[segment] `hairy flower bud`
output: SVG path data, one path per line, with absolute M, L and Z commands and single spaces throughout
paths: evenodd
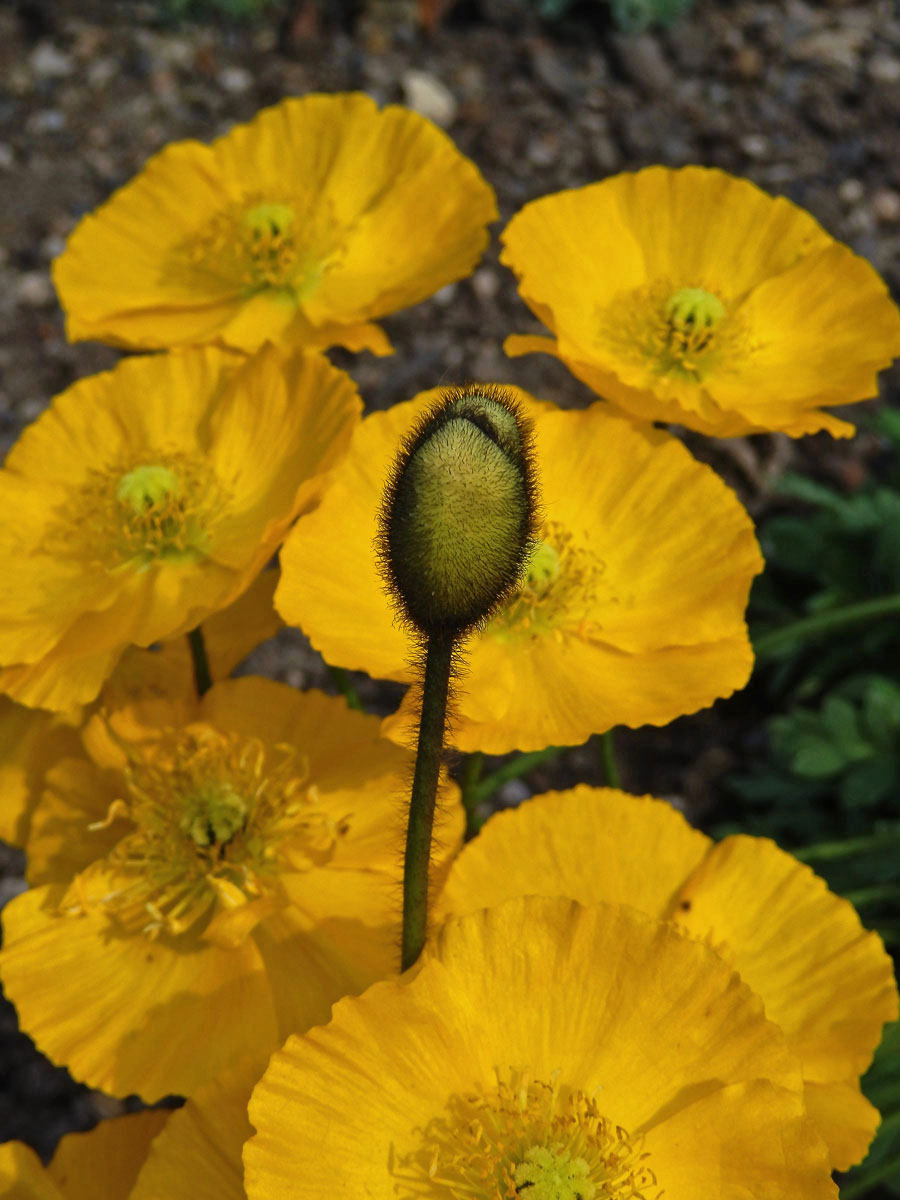
M 414 426 L 394 466 L 383 501 L 377 550 L 392 597 L 410 623 L 426 636 L 440 634 L 456 636 L 482 623 L 517 583 L 534 539 L 536 496 L 530 432 L 511 393 L 495 387 L 477 386 L 451 390 Z

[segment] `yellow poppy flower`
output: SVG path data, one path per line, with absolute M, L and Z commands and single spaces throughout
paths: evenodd
M 600 403 L 585 411 L 562 411 L 511 388 L 534 423 L 536 460 L 544 518 L 540 544 L 532 558 L 524 586 L 464 648 L 465 668 L 449 736 L 457 748 L 495 753 L 577 743 L 616 724 L 661 724 L 703 707 L 743 686 L 753 663 L 743 614 L 751 579 L 763 566 L 750 519 L 733 494 L 708 467 L 698 464 L 678 441 L 659 431 L 636 428 Z M 365 419 L 354 435 L 351 448 L 316 510 L 300 519 L 283 546 L 276 606 L 287 622 L 299 625 L 329 662 L 382 677 L 410 680 L 412 649 L 407 633 L 398 626 L 377 570 L 373 545 L 379 501 L 398 447 L 418 414 L 436 397 L 433 391 Z M 385 730 L 402 740 L 408 739 L 413 704 L 410 698 Z
M 96 1088 L 154 1099 L 170 1093 L 188 1093 L 243 1053 L 267 1053 L 288 1033 L 327 1018 L 332 1001 L 398 969 L 402 825 L 400 814 L 410 756 L 378 735 L 378 719 L 348 710 L 342 700 L 253 677 L 216 683 L 200 702 L 152 700 L 109 715 L 107 736 L 98 736 L 99 716 L 86 727 L 84 755 L 59 762 L 48 773 L 26 847 L 31 888 L 4 907 L 0 979 L 26 1030 L 44 1052 Z M 462 827 L 459 806 L 448 799 L 442 854 L 455 847 Z M 75 1006 L 67 980 L 79 990 Z
M 873 267 L 828 235 L 811 216 L 783 198 L 772 198 L 750 183 L 714 169 L 691 167 L 675 170 L 657 166 L 541 198 L 525 206 L 504 230 L 502 261 L 516 272 L 522 297 L 554 337 L 512 336 L 504 344 L 511 356 L 542 350 L 561 359 L 577 377 L 624 411 L 643 420 L 675 422 L 718 437 L 777 430 L 796 436 L 824 429 L 839 437 L 853 434 L 853 426 L 820 410 L 824 407 L 860 401 L 877 395 L 877 372 L 900 353 L 900 315 Z
M 71 1133 L 62 1138 L 48 1167 L 44 1167 L 36 1153 L 22 1142 L 8 1142 L 0 1145 L 0 1193 L 9 1200 L 125 1200 L 129 1195 L 152 1140 L 165 1125 L 171 1114 L 169 1110 L 150 1110 L 103 1121 L 88 1133 Z
M 29 708 L 0 695 L 0 838 L 19 847 L 26 843 L 32 813 L 40 797 L 44 776 L 53 763 L 81 752 L 81 727 L 90 715 L 83 707 L 63 715 Z M 281 623 L 272 605 L 278 570 L 265 570 L 235 602 L 200 625 L 213 680 L 224 679 L 258 645 L 275 634 Z M 186 636 L 162 644 L 156 653 L 130 648 L 123 655 L 104 688 L 100 702 L 105 709 L 122 709 L 125 705 L 156 700 L 165 705 L 180 696 L 189 696 L 193 688 L 193 663 Z
M 536 1200 L 690 1200 L 765 1195 L 768 1200 L 837 1200 L 825 1150 L 804 1113 L 799 1071 L 779 1029 L 764 1019 L 759 1000 L 713 951 L 666 924 L 619 906 L 584 907 L 561 898 L 528 897 L 443 925 L 414 976 L 374 985 L 364 996 L 337 1004 L 330 1025 L 290 1040 L 274 1055 L 250 1102 L 249 1119 L 258 1132 L 244 1148 L 245 1184 L 250 1200 L 319 1200 L 323 1193 L 383 1200 L 420 1196 L 434 1200 L 513 1200 L 527 1188 Z
M 0 506 L 17 517 L 0 528 L 0 690 L 29 705 L 64 711 L 93 700 L 128 644 L 146 645 L 182 634 L 237 599 L 264 567 L 296 515 L 315 500 L 325 473 L 344 451 L 362 407 L 354 383 L 320 356 L 299 354 L 286 358 L 269 346 L 251 359 L 210 348 L 123 360 L 113 371 L 76 382 L 20 437 L 0 471 Z
M 655 917 L 674 920 L 690 934 L 709 943 L 763 999 L 768 1017 L 779 1025 L 803 1068 L 806 1107 L 829 1147 L 834 1168 L 844 1171 L 863 1157 L 878 1127 L 878 1113 L 860 1093 L 859 1077 L 867 1069 L 885 1024 L 898 1016 L 898 995 L 891 962 L 877 934 L 865 932 L 852 905 L 830 892 L 819 877 L 769 840 L 735 835 L 717 843 L 690 827 L 681 815 L 662 801 L 582 785 L 568 792 L 547 794 L 494 817 L 453 863 L 437 914 L 461 915 L 521 894 L 564 895 L 586 904 L 607 901 L 632 905 Z
M 493 191 L 442 131 L 418 114 L 393 104 L 380 111 L 373 100 L 360 92 L 284 100 L 208 146 L 192 140 L 169 145 L 132 181 L 77 227 L 53 270 L 71 340 L 95 339 L 131 347 L 153 348 L 213 342 L 251 351 L 268 339 L 323 349 L 333 344 L 390 354 L 390 343 L 373 319 L 420 301 L 448 283 L 469 274 L 488 242 L 486 225 L 497 217 Z

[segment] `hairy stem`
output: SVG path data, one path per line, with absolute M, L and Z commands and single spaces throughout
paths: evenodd
M 198 626 L 187 634 L 192 658 L 195 685 L 198 697 L 202 697 L 212 686 L 212 680 L 204 638 L 201 627 Z
M 404 865 L 401 959 L 402 969 L 406 970 L 418 959 L 426 939 L 429 871 L 436 796 L 442 759 L 449 685 L 455 640 L 452 634 L 434 633 L 428 639 L 418 744 L 410 804 Z

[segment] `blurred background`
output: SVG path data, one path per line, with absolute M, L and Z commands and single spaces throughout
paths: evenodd
M 502 223 L 537 196 L 653 163 L 721 166 L 805 207 L 833 234 L 869 260 L 900 297 L 900 7 L 891 0 L 695 0 L 5 0 L 0 7 L 0 452 L 73 380 L 112 365 L 119 354 L 105 346 L 67 344 L 48 269 L 75 223 L 139 170 L 148 157 L 173 139 L 214 137 L 282 97 L 315 91 L 364 90 L 381 103 L 402 102 L 441 125 L 497 191 Z M 757 522 L 768 567 L 753 591 L 750 617 L 759 662 L 750 685 L 739 696 L 662 729 L 616 730 L 612 740 L 624 788 L 667 797 L 706 831 L 766 834 L 797 853 L 851 899 L 896 954 L 900 935 L 900 370 L 884 375 L 882 400 L 847 410 L 860 432 L 851 442 L 770 435 L 714 442 L 682 432 L 687 444 L 735 488 Z M 507 333 L 539 331 L 497 258 L 497 237 L 472 277 L 383 322 L 398 352 L 390 360 L 332 352 L 356 379 L 369 409 L 382 408 L 440 383 L 506 380 L 563 405 L 585 406 L 593 397 L 558 361 L 540 356 L 508 361 L 500 349 Z M 121 1110 L 122 1103 L 81 1088 L 36 1053 L 7 1005 L 0 1010 L 0 1139 L 25 1138 L 47 1157 L 61 1134 Z M 884 1114 L 883 1129 L 867 1162 L 842 1182 L 842 1200 L 881 1200 L 900 1195 L 900 1036 L 893 1027 L 867 1079 L 867 1092 Z M 559 753 L 483 796 L 485 811 L 554 787 L 604 780 L 604 744 L 598 739 Z M 302 687 L 336 688 L 333 677 L 297 631 L 284 631 L 255 656 L 254 667 Z M 0 903 L 24 888 L 22 855 L 0 844 Z M 351 680 L 370 711 L 391 711 L 399 692 L 356 675 Z

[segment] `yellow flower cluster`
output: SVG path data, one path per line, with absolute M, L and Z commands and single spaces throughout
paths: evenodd
M 457 785 L 440 774 L 428 942 L 419 963 L 400 974 L 404 818 L 420 704 L 416 687 L 388 717 L 352 710 L 342 699 L 234 670 L 284 622 L 298 626 L 331 666 L 416 683 L 420 665 L 375 561 L 386 481 L 397 491 L 397 446 L 416 447 L 435 423 L 437 389 L 366 417 L 354 382 L 321 353 L 330 346 L 391 353 L 377 319 L 472 271 L 497 213 L 492 190 L 443 133 L 415 113 L 350 94 L 286 100 L 211 144 L 172 144 L 74 231 L 53 272 L 71 336 L 147 351 L 64 391 L 13 447 L 0 473 L 0 631 L 0 836 L 27 851 L 28 890 L 4 907 L 0 981 L 38 1047 L 90 1086 L 151 1101 L 180 1093 L 184 1107 L 131 1114 L 63 1140 L 48 1169 L 22 1144 L 0 1146 L 0 1191 L 26 1200 L 283 1200 L 364 1197 L 391 1200 L 609 1200 L 831 1200 L 832 1174 L 863 1159 L 879 1121 L 859 1082 L 899 1001 L 890 958 L 849 904 L 773 843 L 740 835 L 715 844 L 662 801 L 582 785 L 497 816 L 466 846 Z M 451 447 L 461 440 L 495 450 L 505 472 L 529 459 L 523 569 L 467 640 L 447 737 L 460 751 L 499 754 L 577 744 L 616 725 L 664 724 L 743 687 L 754 663 L 743 614 L 762 560 L 750 517 L 728 487 L 655 420 L 722 435 L 758 430 L 850 432 L 821 407 L 871 397 L 877 370 L 900 350 L 900 319 L 874 272 L 799 210 L 717 170 L 651 168 L 529 204 L 506 228 L 503 257 L 554 338 L 510 337 L 509 353 L 543 349 L 558 356 L 604 400 L 573 411 L 497 383 L 454 394 L 431 452 L 439 503 L 462 496 L 467 525 L 491 522 Z M 418 560 L 452 527 L 435 521 L 410 541 Z

